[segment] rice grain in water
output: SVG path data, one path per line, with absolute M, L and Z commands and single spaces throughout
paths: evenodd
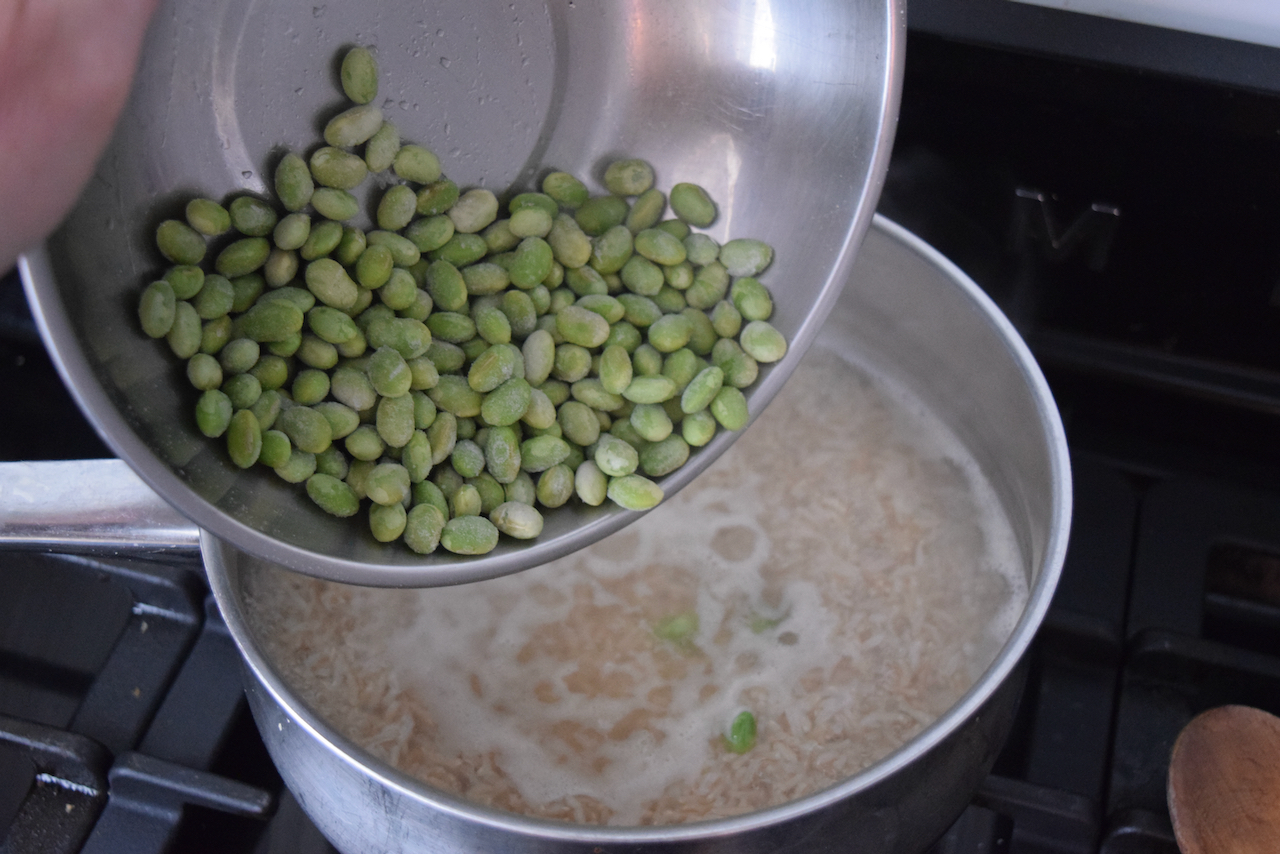
M 845 779 L 902 745 L 953 705 L 995 658 L 1029 595 L 1017 544 L 991 488 L 959 441 L 913 397 L 829 350 L 815 347 L 758 422 L 699 479 L 634 525 L 581 552 L 515 576 L 454 588 L 402 591 L 354 588 L 264 567 L 245 579 L 250 621 L 285 678 L 333 726 L 383 760 L 445 791 L 497 808 L 571 821 L 621 825 L 666 824 L 723 817 L 783 803 Z M 757 746 L 741 756 L 726 750 L 720 734 L 743 708 L 759 722 Z M 663 640 L 653 629 L 666 618 L 694 613 L 698 628 L 687 640 Z

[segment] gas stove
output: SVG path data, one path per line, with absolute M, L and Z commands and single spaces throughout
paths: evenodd
M 1061 585 L 1030 655 L 1029 675 L 1013 734 L 969 808 L 931 850 L 935 854 L 1176 852 L 1163 793 L 1169 752 L 1180 728 L 1204 708 L 1238 702 L 1280 713 L 1280 286 L 1280 50 L 999 0 L 957 4 L 914 0 L 899 135 L 880 209 L 943 251 L 992 295 L 1023 333 L 1045 371 L 1063 416 L 1073 454 L 1075 519 Z M 55 548 L 0 551 L 0 851 L 332 852 L 283 788 L 244 705 L 238 655 L 217 614 L 193 550 L 86 555 Z M 35 461 L 110 457 L 62 388 L 30 320 L 16 275 L 0 281 L 0 394 L 11 414 L 0 427 L 0 459 Z

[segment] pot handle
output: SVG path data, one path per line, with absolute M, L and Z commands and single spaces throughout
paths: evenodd
M 173 550 L 199 550 L 200 530 L 170 506 L 120 459 L 88 460 L 27 462 L 0 462 L 0 548 L 32 548 L 94 554 L 125 554 Z

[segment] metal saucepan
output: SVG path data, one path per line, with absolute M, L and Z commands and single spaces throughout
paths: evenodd
M 674 827 L 602 828 L 534 820 L 479 807 L 421 784 L 374 758 L 333 729 L 302 702 L 263 653 L 246 620 L 240 579 L 253 558 L 206 534 L 202 541 L 206 570 L 224 617 L 245 658 L 249 701 L 268 748 L 289 787 L 318 826 L 340 849 L 350 852 L 643 852 L 920 852 L 942 833 L 967 805 L 1006 738 L 1026 673 L 1021 660 L 1045 613 L 1056 586 L 1066 548 L 1071 506 L 1070 470 L 1062 426 L 1043 377 L 1011 325 L 967 277 L 930 247 L 893 223 L 878 218 L 859 255 L 852 279 L 819 337 L 817 347 L 829 339 L 913 392 L 964 441 L 995 489 L 1017 537 L 1031 594 L 1012 634 L 986 672 L 948 712 L 898 750 L 858 774 L 826 790 L 779 807 L 724 820 Z M 68 498 L 53 493 L 42 507 L 31 495 L 58 488 L 28 477 L 17 487 L 0 463 L 0 541 L 42 543 L 41 528 Z M 172 518 L 148 513 L 135 493 L 123 488 L 109 500 L 134 547 L 151 549 L 166 539 L 190 544 L 194 529 L 178 537 Z M 113 537 L 94 523 L 101 515 L 90 511 L 64 525 L 57 538 L 102 546 Z M 168 524 L 171 531 L 148 536 Z
M 906 16 L 901 0 L 575 2 L 564 0 L 327 3 L 321 0 L 165 0 L 147 36 L 135 87 L 110 147 L 73 214 L 47 243 L 21 260 L 20 269 L 41 330 L 66 383 L 109 446 L 155 490 L 201 528 L 257 557 L 314 575 L 365 585 L 426 586 L 480 580 L 544 562 L 588 544 L 638 517 L 615 506 L 564 508 L 549 516 L 542 536 L 526 545 L 507 541 L 486 557 L 418 556 L 407 549 L 380 545 L 353 523 L 336 522 L 313 506 L 304 492 L 263 469 L 241 473 L 194 425 L 195 393 L 165 345 L 142 336 L 135 319 L 138 295 L 164 267 L 152 241 L 157 222 L 180 213 L 190 197 L 266 191 L 281 146 L 308 147 L 319 138 L 319 119 L 342 106 L 333 61 L 346 44 L 372 44 L 381 64 L 384 108 L 405 139 L 430 145 L 458 185 L 528 188 L 551 167 L 598 179 L 604 164 L 621 155 L 647 158 L 656 168 L 660 187 L 691 180 L 704 185 L 721 206 L 712 237 L 752 236 L 774 244 L 777 259 L 764 278 L 775 294 L 775 324 L 791 343 L 789 355 L 766 370 L 748 397 L 752 413 L 761 411 L 796 365 L 833 304 L 872 216 L 889 155 L 900 88 Z M 662 482 L 669 495 L 702 471 L 734 438 L 725 432 Z

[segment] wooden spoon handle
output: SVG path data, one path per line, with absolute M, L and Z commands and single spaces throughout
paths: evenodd
M 1280 719 L 1259 709 L 1242 706 L 1226 706 L 1208 710 L 1192 720 L 1181 732 L 1171 754 L 1167 794 L 1174 834 L 1183 854 L 1272 854 L 1280 850 Z

